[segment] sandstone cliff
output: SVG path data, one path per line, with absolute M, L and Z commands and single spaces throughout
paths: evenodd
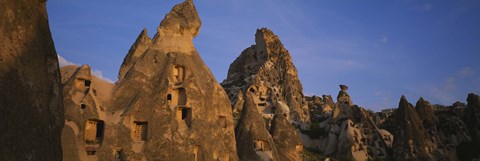
M 105 81 L 91 74 L 91 68 L 87 65 L 83 65 L 80 67 L 69 65 L 61 68 L 64 101 L 65 113 L 65 125 L 62 134 L 63 159 L 71 161 L 82 160 L 101 160 L 104 158 L 98 158 L 96 152 L 102 144 L 105 137 L 104 130 L 106 124 L 110 121 L 114 120 L 107 111 L 108 109 L 108 104 L 114 84 Z
M 205 161 L 212 160 L 233 161 L 238 160 L 236 149 L 231 105 L 225 92 L 215 79 L 209 69 L 204 63 L 193 45 L 192 40 L 198 33 L 201 23 L 192 0 L 187 0 L 175 6 L 165 17 L 161 23 L 154 38 L 149 38 L 146 29 L 142 31 L 127 54 L 119 72 L 119 80 L 113 85 L 102 81 L 92 76 L 89 66 L 75 67 L 64 67 L 64 87 L 65 103 L 68 108 L 66 122 L 68 126 L 64 130 L 63 136 L 65 157 L 71 160 L 186 160 Z
M 298 77 L 297 71 L 292 62 L 292 59 L 288 51 L 284 47 L 277 35 L 265 28 L 256 30 L 255 39 L 256 44 L 244 50 L 240 55 L 230 66 L 227 77 L 222 84 L 228 94 L 231 101 L 235 108 L 234 111 L 240 111 L 238 102 L 241 101 L 241 97 L 248 91 L 252 91 L 255 95 L 254 100 L 263 116 L 271 120 L 274 113 L 282 113 L 287 114 L 287 118 L 294 123 L 300 124 L 309 122 L 309 118 L 308 107 L 303 95 L 303 89 Z
M 249 161 L 267 161 L 271 160 L 275 161 L 280 160 L 279 155 L 274 142 L 271 135 L 267 131 L 265 123 L 259 112 L 253 99 L 252 93 L 248 93 L 245 98 L 242 111 L 241 116 L 235 129 L 235 134 L 237 143 L 238 155 L 240 160 Z
M 437 148 L 433 141 L 427 136 L 429 136 L 426 130 L 421 123 L 421 120 L 414 108 L 406 99 L 404 96 L 402 96 L 399 103 L 399 107 L 396 112 L 396 116 L 395 121 L 397 128 L 394 134 L 395 138 L 393 144 L 394 150 L 393 157 L 397 160 L 436 160 L 433 154 L 434 150 Z
M 273 138 L 274 143 L 276 148 L 279 155 L 279 160 L 284 161 L 299 161 L 303 160 L 302 156 L 303 150 L 303 145 L 295 129 L 285 115 L 280 114 L 274 116 L 270 130 L 270 133 Z
M 372 118 L 372 114 L 366 110 L 353 104 L 347 91 L 348 87 L 344 85 L 340 85 L 340 91 L 337 97 L 337 102 L 334 104 L 330 96 L 316 97 L 308 97 L 312 118 L 312 122 L 310 129 L 302 131 L 301 137 L 305 147 L 318 150 L 322 155 L 339 159 L 340 160 L 350 160 L 352 159 L 360 161 L 379 159 L 386 159 L 390 156 L 388 155 L 393 137 L 388 131 L 378 128 Z
M 63 110 L 59 70 L 57 56 L 54 46 L 49 27 L 46 9 L 46 0 L 9 0 L 0 2 L 0 123 L 0 142 L 2 145 L 0 148 L 0 160 L 16 160 L 49 161 L 62 160 L 62 153 L 60 137 L 64 123 Z
M 308 107 L 304 98 L 301 84 L 298 78 L 297 71 L 292 62 L 290 55 L 278 38 L 273 32 L 265 28 L 257 29 L 256 38 L 256 44 L 244 50 L 241 54 L 230 66 L 227 78 L 221 83 L 229 95 L 232 105 L 235 117 L 238 122 L 236 129 L 238 152 L 240 160 L 267 160 L 271 159 L 276 160 L 301 160 L 302 151 L 303 147 L 294 127 L 296 124 L 298 127 L 307 125 L 310 120 L 309 118 Z M 252 142 L 258 142 L 269 146 L 265 149 L 252 146 Z M 254 133 L 247 141 L 238 138 L 248 137 L 244 133 Z M 254 125 L 251 124 L 263 124 L 253 129 L 248 129 Z M 250 122 L 244 118 L 255 119 L 254 123 Z M 275 141 L 274 145 L 270 140 L 272 136 Z M 275 149 L 282 150 L 277 155 Z M 275 117 L 278 115 L 283 115 L 283 117 Z M 248 108 L 249 112 L 243 112 Z M 274 128 L 273 122 L 277 122 Z M 260 136 L 254 135 L 255 134 L 263 134 Z M 271 130 L 271 135 L 267 132 Z M 265 157 L 267 152 L 269 157 Z

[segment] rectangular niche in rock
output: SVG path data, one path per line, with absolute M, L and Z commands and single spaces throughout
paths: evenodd
M 123 149 L 118 149 L 114 150 L 114 160 L 117 161 L 123 161 Z
M 227 128 L 227 121 L 226 116 L 224 116 L 220 115 L 219 118 L 219 122 L 220 126 L 224 129 Z
M 266 141 L 262 140 L 255 140 L 254 143 L 254 150 L 259 151 L 267 151 L 269 150 L 268 145 L 268 143 Z
M 84 79 L 80 78 L 76 78 L 78 79 L 75 79 L 74 85 L 76 89 L 82 91 L 86 94 L 88 93 L 90 89 L 91 81 L 89 80 Z
M 173 67 L 173 74 L 174 82 L 175 84 L 183 82 L 184 79 L 185 69 L 183 66 L 177 65 Z
M 175 88 L 177 89 L 169 90 L 170 91 L 167 95 L 167 101 L 170 106 L 185 106 L 187 102 L 187 98 L 186 93 L 184 88 Z
M 145 141 L 147 140 L 148 122 L 144 121 L 134 121 L 133 134 L 133 140 L 136 141 Z
M 189 127 L 191 126 L 192 118 L 192 109 L 189 107 L 179 106 L 177 109 L 176 118 L 179 123 L 184 123 Z
M 84 135 L 85 143 L 90 145 L 99 144 L 100 144 L 103 139 L 104 135 L 104 121 L 96 119 L 88 119 L 85 126 L 85 131 Z
M 85 151 L 87 152 L 87 155 L 95 155 L 96 153 L 96 147 L 87 147 L 89 146 L 85 147 Z

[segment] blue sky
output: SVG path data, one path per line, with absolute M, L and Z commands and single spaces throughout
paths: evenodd
M 373 0 L 369 1 L 347 0 L 219 0 L 194 0 L 202 23 L 200 33 L 194 43 L 204 61 L 210 68 L 219 82 L 226 78 L 229 65 L 242 51 L 254 43 L 254 35 L 257 28 L 267 27 L 277 34 L 292 56 L 306 95 L 316 95 L 329 94 L 335 97 L 339 90 L 338 84 L 345 84 L 350 87 L 349 92 L 354 102 L 360 106 L 375 110 L 397 106 L 401 95 L 405 95 L 413 104 L 421 96 L 433 103 L 449 105 L 456 101 L 464 102 L 469 91 L 480 94 L 480 1 L 476 0 Z M 183 0 L 156 1 L 152 0 L 133 1 L 121 0 L 86 0 L 82 1 L 64 0 L 48 0 L 48 10 L 50 25 L 57 52 L 68 61 L 78 64 L 90 64 L 97 74 L 115 81 L 120 66 L 128 50 L 142 29 L 146 27 L 152 38 L 160 22 L 173 6 Z

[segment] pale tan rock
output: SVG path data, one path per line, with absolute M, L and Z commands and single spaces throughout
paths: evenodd
M 266 128 L 265 122 L 259 112 L 253 99 L 252 93 L 247 93 L 245 97 L 244 96 L 245 101 L 243 105 L 243 109 L 241 113 L 241 116 L 235 129 L 235 133 L 236 137 L 238 154 L 239 159 L 243 161 L 267 161 L 271 160 L 276 161 L 280 160 L 280 158 L 273 139 Z
M 126 74 L 135 63 L 137 59 L 143 55 L 148 48 L 152 46 L 152 41 L 148 36 L 147 30 L 148 29 L 144 28 L 137 38 L 137 39 L 130 49 L 125 58 L 122 64 L 119 72 L 118 79 L 123 79 Z
M 250 90 L 255 91 L 255 102 L 262 108 L 261 112 L 271 112 L 275 113 L 276 102 L 283 102 L 288 106 L 290 113 L 286 114 L 288 119 L 297 124 L 308 123 L 309 119 L 308 107 L 303 94 L 303 89 L 299 80 L 296 68 L 293 64 L 289 52 L 284 48 L 277 35 L 265 28 L 256 30 L 255 38 L 256 44 L 244 50 L 238 58 L 230 65 L 229 72 L 226 79 L 221 83 L 229 95 L 232 104 L 236 104 L 239 93 L 244 93 Z
M 272 136 L 277 150 L 279 155 L 279 160 L 284 161 L 301 161 L 303 152 L 303 146 L 301 141 L 290 121 L 287 119 L 285 115 L 279 114 L 273 118 L 272 125 L 270 129 L 270 133 Z
M 114 85 L 91 74 L 91 68 L 87 65 L 83 65 L 80 67 L 69 65 L 61 68 L 64 101 L 65 111 L 65 125 L 62 134 L 63 159 L 72 161 L 79 160 L 103 160 L 95 153 L 101 148 L 104 138 L 107 137 L 104 132 L 106 125 L 113 121 L 108 112 L 108 104 L 111 97 L 111 92 Z
M 98 91 L 95 97 L 91 95 L 93 86 L 87 94 L 82 90 L 69 90 L 69 83 L 66 83 L 65 93 L 72 96 L 67 103 L 74 107 L 72 117 L 78 117 L 68 122 L 69 127 L 64 130 L 64 137 L 75 135 L 75 139 L 64 139 L 66 144 L 74 144 L 68 148 L 77 150 L 67 150 L 67 154 L 71 155 L 72 160 L 116 160 L 182 160 L 208 161 L 212 160 L 229 161 L 238 161 L 234 131 L 231 105 L 225 92 L 203 61 L 193 45 L 192 40 L 198 33 L 200 26 L 200 21 L 192 0 L 188 0 L 175 6 L 162 22 L 155 37 L 151 41 L 147 34 L 146 30 L 142 31 L 126 56 L 119 73 L 119 80 L 113 85 L 101 90 L 112 91 L 102 93 Z M 87 68 L 82 66 L 77 73 L 70 80 L 76 80 L 81 72 L 86 74 L 85 80 L 92 80 L 92 86 L 98 83 Z M 78 102 L 87 104 L 86 110 L 82 111 L 78 106 Z M 102 132 L 102 137 L 98 137 L 97 132 Z M 103 122 L 105 126 L 99 126 Z

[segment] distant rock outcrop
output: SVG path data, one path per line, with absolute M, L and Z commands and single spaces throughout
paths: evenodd
M 0 160 L 43 161 L 62 161 L 61 134 L 64 123 L 63 109 L 59 69 L 57 57 L 50 31 L 47 15 L 45 0 L 8 0 L 0 2 L 0 122 Z
M 475 159 L 480 160 L 480 151 L 477 149 L 480 149 L 480 96 L 477 95 L 473 93 L 469 93 L 467 99 L 467 107 L 465 108 L 464 115 L 462 120 L 463 120 L 469 133 L 471 137 L 471 142 L 464 142 L 460 144 L 458 150 L 457 150 L 459 158 L 460 159 L 466 160 L 470 160 Z
M 268 29 L 263 28 L 256 31 L 255 38 L 256 44 L 244 50 L 241 54 L 230 66 L 227 78 L 221 83 L 228 94 L 234 108 L 234 112 L 240 111 L 238 102 L 242 100 L 242 96 L 249 91 L 255 93 L 254 101 L 263 116 L 272 119 L 274 114 L 279 113 L 286 114 L 288 119 L 294 123 L 300 124 L 309 122 L 309 117 L 308 108 L 303 93 L 303 89 L 298 77 L 297 71 L 292 62 L 292 59 L 288 51 L 284 47 L 277 35 Z
M 361 161 L 377 159 L 385 159 L 389 157 L 389 151 L 393 140 L 393 136 L 388 131 L 378 128 L 372 119 L 372 114 L 366 110 L 353 104 L 349 95 L 346 91 L 348 87 L 344 85 L 340 85 L 341 90 L 337 97 L 337 103 L 333 103 L 330 96 L 323 96 L 323 99 L 317 98 L 311 99 L 307 99 L 315 102 L 309 102 L 311 111 L 312 123 L 309 130 L 305 130 L 301 137 L 304 144 L 309 148 L 318 150 L 322 155 L 336 158 L 340 160 L 356 160 Z M 323 110 L 315 110 L 320 105 Z M 333 106 L 333 110 L 329 109 Z
M 399 107 L 396 112 L 396 116 L 395 121 L 397 125 L 397 129 L 394 134 L 395 138 L 393 142 L 394 152 L 393 157 L 397 160 L 414 160 L 423 161 L 436 160 L 436 158 L 433 154 L 433 151 L 437 148 L 424 127 L 423 127 L 421 123 L 422 121 L 413 107 L 406 99 L 403 95 L 400 100 Z

